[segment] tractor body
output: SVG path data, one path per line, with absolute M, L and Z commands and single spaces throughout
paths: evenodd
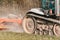
M 26 33 L 31 34 L 35 33 L 36 34 L 37 33 L 41 35 L 48 35 L 46 34 L 51 35 L 53 35 L 60 36 L 60 0 L 41 0 L 41 8 L 33 8 L 27 12 L 23 19 L 23 27 Z

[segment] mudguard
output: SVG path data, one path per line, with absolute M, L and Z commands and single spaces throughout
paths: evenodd
M 36 13 L 40 15 L 44 15 L 44 12 L 42 12 L 41 8 L 33 8 L 27 12 L 31 12 Z

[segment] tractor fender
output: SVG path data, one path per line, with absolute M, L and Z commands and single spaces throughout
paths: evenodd
M 42 8 L 33 8 L 27 12 L 32 12 L 40 15 L 44 15 L 44 12 L 40 9 Z

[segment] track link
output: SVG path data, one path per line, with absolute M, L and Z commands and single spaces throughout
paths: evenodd
M 37 20 L 37 28 L 38 32 L 37 30 L 38 34 L 43 35 L 48 35 L 52 36 L 53 34 L 53 29 L 52 31 L 53 27 L 54 24 L 50 22 L 44 20 L 40 20 L 40 18 L 38 22 Z

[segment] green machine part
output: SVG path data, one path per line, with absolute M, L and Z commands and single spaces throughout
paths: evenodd
M 42 2 L 42 8 L 45 9 L 46 5 L 46 0 L 41 0 Z
M 45 9 L 49 10 L 50 9 L 55 10 L 55 4 L 53 4 L 51 3 L 56 1 L 54 0 L 41 0 L 42 2 L 42 8 Z

